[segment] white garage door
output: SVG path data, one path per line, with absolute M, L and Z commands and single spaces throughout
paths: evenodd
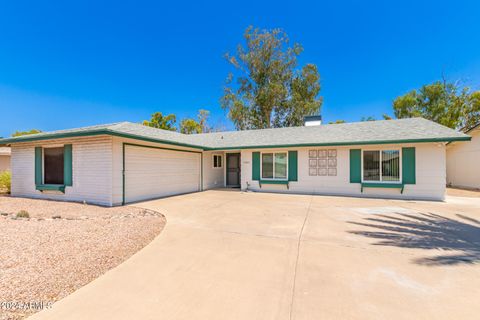
M 201 154 L 191 152 L 175 151 L 153 148 L 125 145 L 125 202 L 132 202 L 185 193 L 200 191 L 201 185 Z

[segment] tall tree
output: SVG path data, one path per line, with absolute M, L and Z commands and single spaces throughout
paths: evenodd
M 41 133 L 43 131 L 36 129 L 32 129 L 28 131 L 15 131 L 12 135 L 12 137 L 14 137 L 26 135 Z
M 226 58 L 236 71 L 236 77 L 233 73 L 229 74 L 221 101 L 222 108 L 227 111 L 229 117 L 237 129 L 241 130 L 259 128 L 281 127 L 302 125 L 304 116 L 318 114 L 322 103 L 322 98 L 318 96 L 320 90 L 319 75 L 316 65 L 308 64 L 298 69 L 297 58 L 303 50 L 302 46 L 296 43 L 291 46 L 287 34 L 280 29 L 262 30 L 249 26 L 244 33 L 245 44 L 238 46 L 236 55 L 226 54 Z
M 145 120 L 143 121 L 143 125 L 160 129 L 168 130 L 172 131 L 176 131 L 176 117 L 174 114 L 170 114 L 165 116 L 160 112 L 153 113 L 150 120 Z
M 200 109 L 197 115 L 197 120 L 190 118 L 183 119 L 180 124 L 180 132 L 187 134 L 202 133 L 211 132 L 212 130 L 208 123 L 208 120 L 210 113 L 208 110 Z
M 480 121 L 480 91 L 473 91 L 467 86 L 460 86 L 459 82 L 451 82 L 444 79 L 441 81 L 437 81 L 431 84 L 424 85 L 419 90 L 415 89 L 404 95 L 396 98 L 393 102 L 394 114 L 398 118 L 423 117 L 454 129 L 467 129 Z

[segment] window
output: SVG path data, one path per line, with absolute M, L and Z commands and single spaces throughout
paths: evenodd
M 363 152 L 363 180 L 366 181 L 391 182 L 400 182 L 400 150 L 367 150 Z
M 54 148 L 44 148 L 44 184 L 57 184 L 61 185 L 64 184 L 64 147 L 56 147 Z
M 284 152 L 280 153 L 262 153 L 262 179 L 287 179 L 287 153 Z
M 213 155 L 213 168 L 222 168 L 222 155 Z

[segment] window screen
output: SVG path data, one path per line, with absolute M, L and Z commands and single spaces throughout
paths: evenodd
M 58 147 L 56 148 L 44 148 L 44 184 L 64 184 L 64 147 Z
M 262 178 L 269 179 L 287 179 L 287 153 L 283 152 L 279 153 L 262 153 Z
M 213 167 L 216 168 L 221 168 L 222 166 L 222 156 L 220 155 L 213 155 Z
M 273 178 L 273 153 L 265 153 L 263 154 L 262 155 L 262 178 Z
M 382 181 L 400 181 L 400 163 L 399 150 L 382 150 Z
M 366 181 L 380 181 L 380 151 L 364 151 L 363 156 L 363 179 Z

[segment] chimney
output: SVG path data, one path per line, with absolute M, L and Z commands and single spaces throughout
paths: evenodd
M 321 125 L 322 118 L 321 115 L 318 115 L 314 116 L 305 116 L 304 119 L 304 126 L 316 126 Z

